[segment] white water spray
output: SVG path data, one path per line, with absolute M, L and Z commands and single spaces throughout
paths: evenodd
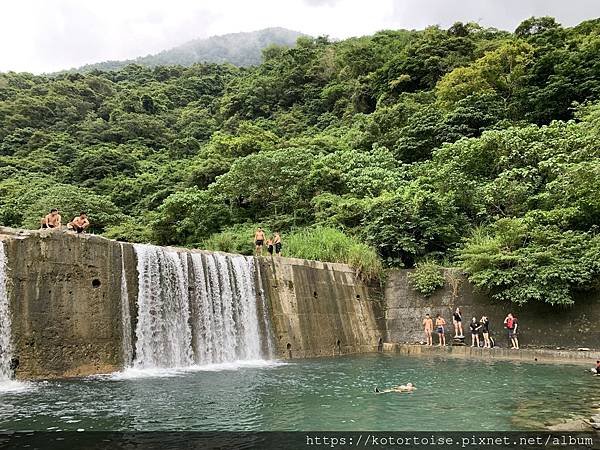
M 7 260 L 5 248 L 5 244 L 0 241 L 0 382 L 10 380 L 12 376 L 11 362 L 12 354 L 11 319 L 10 308 L 7 287 Z
M 135 245 L 139 282 L 137 305 L 138 309 L 134 367 L 143 369 L 154 368 L 183 367 L 194 365 L 219 364 L 242 360 L 261 360 L 263 348 L 257 302 L 254 260 L 248 257 L 219 254 L 184 253 L 149 245 Z M 270 341 L 270 335 L 263 338 Z
M 122 346 L 123 350 L 124 366 L 128 367 L 132 364 L 133 354 L 132 338 L 131 319 L 129 298 L 127 280 L 125 266 L 124 246 L 121 242 L 121 297 L 122 319 Z

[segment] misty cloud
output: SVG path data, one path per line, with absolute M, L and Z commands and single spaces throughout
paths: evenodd
M 324 6 L 328 6 L 332 7 L 341 2 L 341 0 L 303 0 L 303 2 L 310 6 L 317 6 L 315 7 Z

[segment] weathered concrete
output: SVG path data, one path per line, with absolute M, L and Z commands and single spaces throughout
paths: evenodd
M 43 378 L 85 375 L 115 371 L 122 368 L 121 268 L 123 255 L 125 262 L 132 331 L 136 328 L 137 263 L 133 246 L 91 235 L 79 235 L 56 231 L 22 231 L 0 227 L 0 238 L 7 246 L 9 265 L 9 290 L 13 323 L 12 329 L 15 354 L 19 359 L 18 378 Z M 385 336 L 385 324 L 380 291 L 366 286 L 347 265 L 283 258 L 257 258 L 261 276 L 260 283 L 266 293 L 278 358 L 321 356 L 359 352 L 376 351 Z M 191 250 L 173 248 L 185 253 Z
M 90 235 L 77 236 L 59 232 L 46 231 L 38 232 L 20 232 L 0 227 L 0 239 L 6 243 L 9 266 L 8 278 L 12 318 L 12 330 L 15 353 L 19 360 L 18 377 L 25 378 L 75 376 L 114 371 L 122 366 L 121 342 L 122 336 L 120 295 L 121 283 L 121 249 L 118 243 Z M 135 281 L 131 279 L 130 287 L 135 287 Z
M 377 286 L 369 287 L 356 277 L 355 272 L 347 265 L 287 258 L 260 258 L 261 275 L 271 309 L 271 315 L 278 358 L 312 357 L 376 351 L 385 338 L 385 326 L 381 293 Z
M 508 339 L 506 331 L 503 327 L 503 321 L 508 312 L 513 312 L 519 319 L 518 335 L 521 346 L 576 349 L 580 347 L 600 348 L 600 293 L 584 294 L 578 295 L 574 307 L 560 307 L 537 303 L 531 303 L 521 307 L 510 304 L 493 302 L 484 294 L 476 291 L 470 283 L 462 276 L 454 276 L 447 270 L 445 287 L 437 291 L 430 297 L 426 298 L 411 287 L 407 276 L 410 270 L 396 270 L 389 273 L 385 290 L 386 306 L 387 342 L 416 343 L 424 340 L 422 321 L 427 312 L 434 316 L 439 313 L 445 318 L 448 324 L 446 328 L 446 341 L 450 342 L 454 332 L 452 324 L 452 313 L 458 305 L 463 313 L 463 325 L 465 336 L 469 336 L 468 323 L 474 315 L 478 319 L 486 313 L 491 322 L 491 332 L 498 346 L 508 347 Z M 434 343 L 438 342 L 435 334 Z
M 596 360 L 600 359 L 600 351 L 564 351 L 544 349 L 528 349 L 512 350 L 508 348 L 496 348 L 488 349 L 465 346 L 452 346 L 448 345 L 444 347 L 422 345 L 418 344 L 385 343 L 383 347 L 383 351 L 396 353 L 404 355 L 429 357 L 434 356 L 439 356 L 466 359 L 491 359 L 502 360 L 521 361 L 535 363 L 557 363 L 580 364 L 590 368 L 595 366 Z
M 276 358 L 299 358 L 376 351 L 386 342 L 417 342 L 422 340 L 421 321 L 425 313 L 441 313 L 450 321 L 452 311 L 457 304 L 462 307 L 465 319 L 485 313 L 490 317 L 497 345 L 507 347 L 501 321 L 510 308 L 519 316 L 521 344 L 542 347 L 588 347 L 597 349 L 600 345 L 600 311 L 599 296 L 580 297 L 575 308 L 562 309 L 533 304 L 521 310 L 504 304 L 493 304 L 484 296 L 475 292 L 462 278 L 426 299 L 408 286 L 407 271 L 393 271 L 389 275 L 385 291 L 378 285 L 367 285 L 346 265 L 286 258 L 257 258 L 260 275 L 258 285 L 264 289 L 271 318 Z M 54 231 L 21 231 L 0 227 L 0 239 L 7 244 L 9 290 L 13 323 L 12 329 L 15 352 L 19 359 L 18 378 L 80 376 L 117 370 L 123 366 L 121 308 L 121 264 L 124 257 L 132 326 L 136 326 L 137 264 L 133 246 L 90 235 L 78 235 Z M 501 357 L 505 359 L 577 361 L 583 353 L 566 353 L 559 358 L 554 354 L 509 351 L 497 348 L 488 353 L 469 348 L 442 351 L 460 357 Z M 410 347 L 412 353 L 436 351 L 419 347 Z M 600 355 L 596 353 L 589 353 L 590 361 Z M 175 251 L 190 252 L 186 248 Z

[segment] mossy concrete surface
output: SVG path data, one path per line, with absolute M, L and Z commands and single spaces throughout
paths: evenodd
M 466 346 L 454 346 L 448 345 L 444 347 L 420 345 L 416 344 L 385 343 L 382 351 L 397 353 L 403 355 L 429 357 L 447 357 L 469 359 L 501 360 L 520 361 L 535 363 L 580 364 L 590 368 L 595 367 L 596 360 L 600 359 L 600 351 L 582 351 L 539 349 L 526 349 L 494 348 L 488 349 Z

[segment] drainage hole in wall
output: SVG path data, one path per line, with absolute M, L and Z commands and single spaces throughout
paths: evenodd
M 318 298 L 318 294 L 315 290 L 313 293 L 313 296 L 315 299 Z
M 287 350 L 291 350 L 291 344 L 289 343 L 287 343 Z
M 93 279 L 92 282 L 92 287 L 95 288 L 95 289 L 100 287 L 101 285 L 101 281 L 98 279 Z

